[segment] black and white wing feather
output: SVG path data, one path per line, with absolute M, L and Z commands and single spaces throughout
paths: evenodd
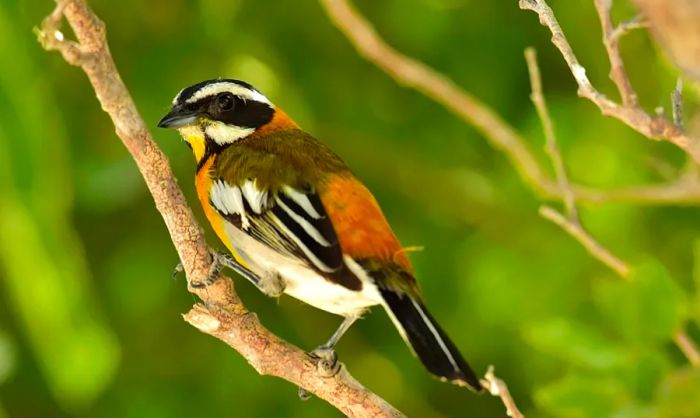
M 259 189 L 254 180 L 246 180 L 242 185 L 233 186 L 218 178 L 214 183 L 210 196 L 210 203 L 225 219 L 255 239 L 282 254 L 302 260 L 328 280 L 353 290 L 360 290 L 363 284 L 347 267 L 335 230 L 318 194 L 314 190 L 304 191 L 286 186 L 275 192 Z

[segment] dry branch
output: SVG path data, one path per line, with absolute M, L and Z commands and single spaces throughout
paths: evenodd
M 514 418 L 524 418 L 524 416 L 519 409 L 517 405 L 512 397 L 506 384 L 502 379 L 498 378 L 495 374 L 493 366 L 489 366 L 484 379 L 481 382 L 484 387 L 488 390 L 491 395 L 499 397 L 502 401 L 506 410 L 507 416 Z
M 532 92 L 531 97 L 536 109 L 544 131 L 546 142 L 545 148 L 554 168 L 556 177 L 562 194 L 566 212 L 566 217 L 549 206 L 542 206 L 539 211 L 541 216 L 557 225 L 582 244 L 587 251 L 596 259 L 615 271 L 621 277 L 626 278 L 630 271 L 628 266 L 589 234 L 582 225 L 576 206 L 575 197 L 570 185 L 562 157 L 559 150 L 553 124 L 546 103 L 542 89 L 542 82 L 539 67 L 537 63 L 535 50 L 529 47 L 525 52 L 526 60 L 530 78 Z M 622 86 L 629 84 L 622 82 Z
M 579 95 L 590 100 L 598 106 L 605 115 L 612 116 L 622 121 L 648 138 L 666 140 L 675 144 L 684 150 L 696 163 L 700 161 L 700 146 L 697 138 L 690 138 L 684 133 L 682 117 L 682 82 L 680 78 L 672 94 L 672 121 L 660 116 L 650 116 L 640 108 L 636 94 L 627 75 L 619 49 L 619 39 L 630 30 L 644 25 L 638 17 L 629 22 L 614 26 L 611 16 L 612 0 L 593 0 L 602 26 L 603 40 L 611 66 L 610 76 L 617 88 L 622 100 L 622 104 L 616 104 L 594 89 L 587 77 L 585 70 L 578 62 L 552 10 L 544 0 L 520 0 L 520 8 L 537 12 L 541 24 L 548 27 L 552 33 L 552 42 L 562 54 L 579 86 Z M 570 212 L 568 218 L 546 205 L 539 209 L 542 216 L 558 225 L 584 246 L 591 255 L 614 271 L 623 279 L 629 278 L 630 269 L 627 263 L 623 261 L 595 240 L 581 225 L 575 212 Z M 673 341 L 694 367 L 700 365 L 700 351 L 684 330 L 680 330 L 673 336 Z M 677 181 L 681 183 L 686 179 L 686 186 L 693 187 L 697 180 L 697 165 L 690 163 Z M 529 58 L 528 65 L 532 74 L 534 68 L 535 76 L 540 77 L 533 53 Z M 534 89 L 541 89 L 541 82 L 533 82 L 533 96 L 542 95 Z M 539 117 L 549 118 L 546 109 L 542 111 L 538 108 Z M 555 168 L 561 164 L 561 158 L 552 157 Z M 539 103 L 533 98 L 536 105 L 544 106 L 544 99 Z M 548 133 L 547 124 L 543 121 L 546 136 Z M 565 173 L 562 166 L 557 172 Z M 567 178 L 562 177 L 565 184 Z
M 540 23 L 548 28 L 552 34 L 552 42 L 560 52 L 570 69 L 578 85 L 578 94 L 594 103 L 604 115 L 614 117 L 648 138 L 670 142 L 682 149 L 697 162 L 700 163 L 700 139 L 690 137 L 670 120 L 661 115 L 650 115 L 639 106 L 633 89 L 627 78 L 619 51 L 619 35 L 612 23 L 610 16 L 610 6 L 611 0 L 595 0 L 596 8 L 601 19 L 603 31 L 603 42 L 606 48 L 611 65 L 611 77 L 619 90 L 623 103 L 619 104 L 608 98 L 593 87 L 586 74 L 586 70 L 579 62 L 551 8 L 544 0 L 520 0 L 519 4 L 522 9 L 534 11 L 539 17 Z
M 59 1 L 56 10 L 46 18 L 39 33 L 40 40 L 47 49 L 59 51 L 67 62 L 80 67 L 87 75 L 103 109 L 111 117 L 119 137 L 132 155 L 165 222 L 190 283 L 202 280 L 207 274 L 211 262 L 208 248 L 196 220 L 186 202 L 165 156 L 154 142 L 115 66 L 107 44 L 105 26 L 82 0 Z M 361 385 L 344 371 L 331 378 L 321 377 L 304 352 L 277 337 L 264 328 L 254 315 L 246 310 L 235 292 L 231 280 L 221 277 L 215 284 L 204 289 L 196 289 L 189 286 L 189 291 L 196 294 L 209 309 L 197 304 L 184 318 L 203 332 L 219 338 L 240 353 L 259 373 L 282 378 L 329 402 L 350 417 L 399 417 L 404 416 L 385 401 Z M 77 42 L 67 41 L 59 29 L 62 16 L 66 17 L 77 38 Z
M 616 30 L 610 13 L 612 5 L 612 0 L 594 0 L 596 9 L 597 10 L 603 34 L 603 42 L 611 65 L 610 76 L 617 88 L 622 100 L 623 106 L 633 108 L 638 107 L 639 103 L 636 94 L 626 73 L 625 66 L 620 53 L 619 46 L 620 39 L 627 31 L 622 29 Z M 627 25 L 620 28 L 631 28 Z
M 564 204 L 566 211 L 570 218 L 578 218 L 574 193 L 571 187 L 561 155 L 558 147 L 553 123 L 548 110 L 543 92 L 540 70 L 537 62 L 536 53 L 534 48 L 526 48 L 525 54 L 531 85 L 531 99 L 535 107 L 542 125 L 546 141 L 545 150 L 551 161 L 554 168 L 555 176 Z
M 631 270 L 627 263 L 615 255 L 588 233 L 582 225 L 576 209 L 574 193 L 571 191 L 563 161 L 556 144 L 556 137 L 543 94 L 541 78 L 535 52 L 532 48 L 528 48 L 525 53 L 531 82 L 532 100 L 542 123 L 547 143 L 546 149 L 554 166 L 556 175 L 564 200 L 567 216 L 563 215 L 551 207 L 545 206 L 540 207 L 540 215 L 554 223 L 583 245 L 590 255 L 611 269 L 622 279 L 629 279 Z M 610 16 L 611 0 L 594 0 L 602 24 L 605 44 L 611 64 L 611 78 L 617 86 L 625 106 L 638 106 L 637 98 L 631 86 L 622 62 L 617 44 L 619 38 L 627 29 L 614 29 Z M 672 340 L 694 367 L 700 366 L 700 351 L 684 330 L 678 330 Z M 682 84 L 680 78 L 672 95 L 674 124 L 682 130 Z M 696 178 L 697 166 L 691 161 L 681 177 Z M 629 22 L 628 27 L 637 26 Z
M 475 127 L 495 149 L 504 154 L 514 167 L 524 183 L 544 198 L 562 199 L 561 191 L 556 182 L 551 180 L 544 170 L 540 168 L 525 139 L 490 107 L 458 86 L 450 79 L 424 64 L 399 52 L 386 43 L 366 19 L 359 14 L 347 0 L 319 0 L 333 22 L 351 42 L 359 54 L 376 65 L 401 84 L 408 86 L 431 98 L 467 123 Z M 649 205 L 695 205 L 700 203 L 700 181 L 697 177 L 683 176 L 664 183 L 634 186 L 615 190 L 602 190 L 572 183 L 571 188 L 577 200 L 594 203 L 615 202 L 627 202 Z M 643 24 L 635 21 L 617 27 L 626 31 Z
M 690 338 L 684 330 L 678 330 L 674 336 L 674 341 L 682 353 L 686 356 L 693 367 L 700 367 L 700 350 L 693 340 Z
M 575 239 L 595 258 L 618 274 L 621 278 L 629 278 L 630 267 L 624 262 L 613 254 L 606 248 L 600 244 L 577 222 L 571 220 L 549 206 L 542 206 L 540 209 L 540 215 L 544 218 L 549 220 L 557 225 Z

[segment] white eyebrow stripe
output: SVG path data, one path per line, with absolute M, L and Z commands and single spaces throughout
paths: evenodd
M 216 95 L 223 92 L 229 92 L 246 100 L 250 100 L 267 104 L 272 106 L 271 102 L 264 95 L 257 91 L 247 88 L 235 83 L 223 81 L 220 82 L 212 83 L 200 89 L 187 99 L 185 103 L 192 103 L 200 100 L 205 97 Z
M 183 87 L 177 94 L 173 100 L 172 103 L 173 106 L 177 104 L 178 100 L 180 97 L 180 96 L 185 89 Z

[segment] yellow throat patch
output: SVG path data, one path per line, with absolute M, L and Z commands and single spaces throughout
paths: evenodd
M 193 152 L 196 161 L 198 164 L 203 157 L 204 157 L 206 148 L 205 138 L 203 133 L 199 126 L 186 126 L 178 129 L 183 138 L 190 146 Z

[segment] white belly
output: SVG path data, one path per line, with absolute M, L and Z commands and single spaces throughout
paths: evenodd
M 285 293 L 319 309 L 343 316 L 359 315 L 369 307 L 381 303 L 381 297 L 376 287 L 371 281 L 362 268 L 349 257 L 345 256 L 345 260 L 351 270 L 361 279 L 363 286 L 361 291 L 355 291 L 327 280 L 300 260 L 280 254 L 241 231 L 232 225 L 226 224 L 225 229 L 232 245 L 249 265 L 252 271 L 262 277 L 268 277 L 272 273 L 277 273 L 286 282 Z

